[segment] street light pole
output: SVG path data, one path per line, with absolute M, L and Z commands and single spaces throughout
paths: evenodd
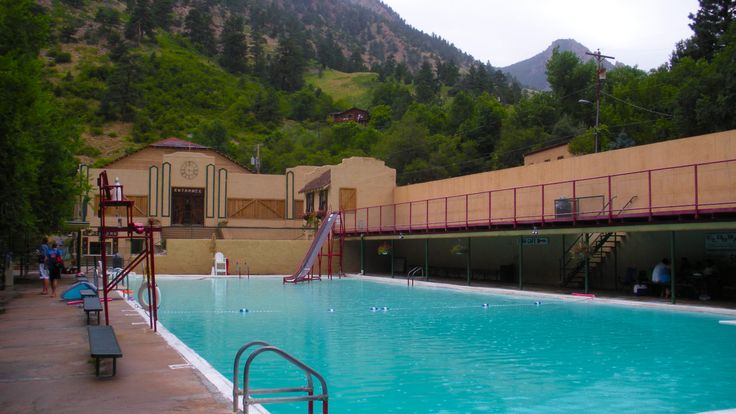
M 602 55 L 599 49 L 594 53 L 586 52 L 586 56 L 587 55 L 593 56 L 596 60 L 597 64 L 596 79 L 596 109 L 595 132 L 595 153 L 599 152 L 599 129 L 600 107 L 600 82 L 602 78 L 605 78 L 605 69 L 603 69 L 601 64 L 603 59 L 607 58 L 610 59 L 615 59 L 615 57 L 610 56 Z

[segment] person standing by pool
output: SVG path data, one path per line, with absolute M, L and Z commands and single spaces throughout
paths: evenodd
M 49 250 L 48 239 L 44 237 L 38 251 L 39 275 L 42 282 L 42 295 L 48 294 L 49 282 L 49 270 L 47 264 L 47 258 Z
M 670 298 L 670 289 L 671 273 L 670 262 L 668 258 L 663 258 L 662 261 L 655 266 L 652 273 L 652 282 L 657 285 L 661 285 L 660 287 L 661 291 L 660 296 L 666 299 Z
M 57 244 L 55 242 L 51 244 L 51 247 L 48 252 L 47 259 L 51 288 L 51 292 L 50 297 L 55 298 L 56 289 L 58 285 L 58 281 L 61 277 L 61 273 L 63 266 L 63 262 L 60 264 L 57 257 L 63 257 L 61 250 L 57 248 Z

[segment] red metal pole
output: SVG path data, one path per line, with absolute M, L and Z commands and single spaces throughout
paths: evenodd
M 698 166 L 696 163 L 694 166 L 694 179 L 695 201 L 695 218 L 697 219 L 699 215 L 699 199 L 698 194 L 699 190 L 698 183 Z
M 151 252 L 150 239 L 146 236 L 146 259 L 145 257 L 147 271 L 148 269 L 147 280 L 148 284 L 147 285 L 148 302 L 149 314 L 149 324 L 151 329 L 155 328 L 154 327 L 154 309 L 155 288 L 153 285 L 153 281 L 151 277 L 151 267 L 150 262 Z
M 445 230 L 449 229 L 448 228 L 448 201 L 447 197 L 444 198 L 445 204 L 444 213 L 445 217 L 445 221 L 444 219 L 445 225 Z
M 517 189 L 515 186 L 513 189 L 513 222 L 514 228 L 516 227 L 517 223 Z
M 150 250 L 149 248 L 148 253 L 150 256 L 150 274 L 152 282 L 153 288 L 153 326 L 154 332 L 157 332 L 157 316 L 158 302 L 159 298 L 156 294 L 156 289 L 157 285 L 156 280 L 155 264 L 154 260 L 155 256 L 155 250 L 153 236 L 153 227 L 149 222 L 149 227 L 147 230 L 147 237 L 149 241 Z
M 108 292 L 106 266 L 106 231 L 104 226 L 104 222 L 105 208 L 101 207 L 102 214 L 103 220 L 102 218 L 103 225 L 100 230 L 101 250 L 101 268 L 103 292 L 103 300 L 105 311 L 105 321 L 106 325 L 109 325 L 109 315 Z
M 545 222 L 545 186 L 543 183 L 541 186 L 541 223 L 544 224 Z
M 488 194 L 488 223 L 489 229 L 492 225 L 492 191 L 489 191 Z
M 652 189 L 651 174 L 651 170 L 648 170 L 648 198 L 649 208 L 648 206 L 649 212 L 649 220 L 651 221 L 653 216 L 652 209 Z
M 409 205 L 409 231 L 413 230 L 412 229 L 412 220 L 413 206 L 413 202 L 410 202 Z M 396 229 L 395 227 L 394 232 Z
M 609 224 L 613 223 L 612 222 L 612 206 L 613 202 L 612 195 L 612 190 L 611 177 L 610 175 L 606 178 L 608 178 L 608 202 L 609 206 L 608 211 L 609 209 L 608 220 Z
M 465 197 L 465 226 L 467 230 L 469 227 L 469 201 L 468 194 L 466 194 Z
M 572 182 L 572 193 L 573 195 L 572 200 L 572 204 L 573 224 L 576 224 L 577 214 L 576 190 L 576 182 L 574 179 Z

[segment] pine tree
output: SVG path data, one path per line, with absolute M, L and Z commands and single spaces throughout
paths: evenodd
M 156 26 L 165 30 L 168 30 L 172 20 L 172 14 L 173 4 L 174 0 L 153 0 L 152 9 L 152 14 L 154 23 Z
M 209 12 L 200 10 L 199 8 L 194 8 L 189 11 L 185 20 L 185 32 L 194 45 L 204 53 L 211 56 L 215 54 L 216 52 L 215 40 L 211 26 L 212 17 Z
M 220 62 L 221 66 L 232 73 L 244 73 L 247 68 L 247 47 L 245 34 L 243 33 L 244 23 L 242 16 L 231 15 L 229 19 L 226 21 L 221 34 L 222 54 L 220 58 Z
M 148 0 L 137 0 L 125 29 L 125 35 L 127 39 L 132 40 L 139 44 L 143 42 L 144 36 L 146 36 L 150 39 L 154 39 L 154 24 L 150 6 Z
M 276 59 L 271 66 L 271 80 L 273 85 L 277 88 L 281 90 L 292 92 L 300 89 L 304 85 L 303 74 L 306 63 L 301 51 L 293 37 L 289 36 L 280 40 Z
M 264 44 L 264 40 L 261 34 L 257 32 L 253 32 L 251 36 L 252 40 L 251 54 L 252 56 L 252 66 L 250 71 L 255 77 L 264 81 L 268 81 L 268 64 L 263 45 Z
M 419 103 L 430 103 L 435 99 L 439 90 L 439 85 L 434 75 L 432 67 L 428 61 L 424 61 L 418 73 L 417 74 L 414 82 L 416 87 L 416 98 Z

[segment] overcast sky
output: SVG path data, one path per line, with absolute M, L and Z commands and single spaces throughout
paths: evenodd
M 692 35 L 687 14 L 698 12 L 698 0 L 614 0 L 602 1 L 580 0 L 382 0 L 414 27 L 427 33 L 435 33 L 483 62 L 489 61 L 494 67 L 503 67 L 531 57 L 544 50 L 556 39 L 573 38 L 593 51 L 599 49 L 603 55 L 614 56 L 616 61 L 645 70 L 656 68 L 667 61 L 677 42 Z

